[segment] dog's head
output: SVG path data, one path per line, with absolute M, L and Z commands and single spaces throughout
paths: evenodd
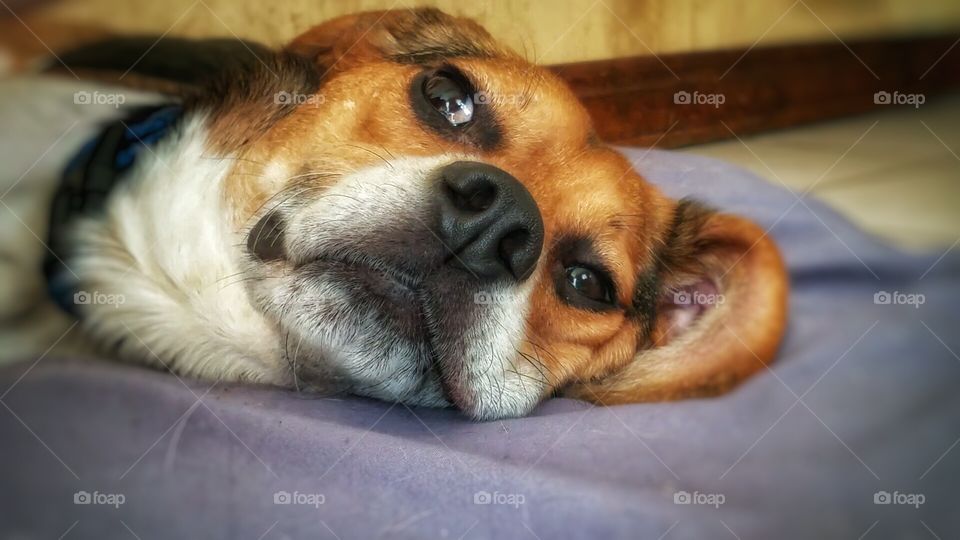
M 222 136 L 247 140 L 226 192 L 245 237 L 242 258 L 252 300 L 276 327 L 299 387 L 336 386 L 355 393 L 412 404 L 452 404 L 474 418 L 485 419 L 526 414 L 543 398 L 557 393 L 609 404 L 719 393 L 772 359 L 784 328 L 786 281 L 779 255 L 763 231 L 741 218 L 714 212 L 692 201 L 672 201 L 643 180 L 621 155 L 597 142 L 587 112 L 558 78 L 500 46 L 476 23 L 428 9 L 366 13 L 328 21 L 297 38 L 287 52 L 308 60 L 316 81 L 274 95 L 287 111 L 260 134 L 231 114 L 217 120 Z

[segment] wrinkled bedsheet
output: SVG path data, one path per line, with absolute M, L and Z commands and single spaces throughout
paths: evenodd
M 360 398 L 322 399 L 274 389 L 178 380 L 169 374 L 88 359 L 32 358 L 0 370 L 0 538 L 172 538 L 176 539 L 363 538 L 603 538 L 957 538 L 960 532 L 960 325 L 960 251 L 909 256 L 864 233 L 830 209 L 721 162 L 677 153 L 628 149 L 639 170 L 673 196 L 693 195 L 726 210 L 745 214 L 771 230 L 788 262 L 792 283 L 789 332 L 777 363 L 721 398 L 603 408 L 567 399 L 548 400 L 527 418 L 475 424 L 452 410 L 414 409 Z

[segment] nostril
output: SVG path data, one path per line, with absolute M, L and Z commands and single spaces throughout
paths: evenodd
M 497 191 L 495 185 L 488 180 L 481 178 L 475 181 L 462 184 L 463 185 L 455 185 L 449 181 L 445 182 L 445 188 L 449 199 L 455 208 L 459 210 L 471 212 L 483 212 L 489 209 L 493 204 L 497 195 Z
M 517 252 L 521 250 L 529 243 L 530 235 L 528 231 L 520 229 L 510 232 L 501 239 L 499 246 L 499 254 L 502 259 L 509 261 Z
M 531 257 L 532 240 L 530 232 L 526 229 L 518 229 L 508 233 L 500 240 L 498 248 L 498 254 L 500 258 L 516 279 L 520 280 L 525 279 L 532 269 L 532 265 L 529 260 Z M 535 265 L 536 259 L 535 254 L 533 262 Z
M 479 212 L 485 211 L 491 207 L 496 197 L 496 190 L 491 183 L 473 191 L 469 196 L 467 202 L 469 207 Z

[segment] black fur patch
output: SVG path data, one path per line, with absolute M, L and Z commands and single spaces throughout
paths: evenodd
M 108 81 L 122 84 L 124 74 L 137 75 L 153 81 L 172 83 L 183 103 L 185 114 L 201 111 L 209 114 L 212 126 L 223 120 L 218 127 L 220 141 L 228 148 L 239 148 L 263 133 L 297 107 L 298 101 L 294 99 L 283 100 L 282 96 L 306 96 L 314 94 L 320 86 L 320 75 L 311 61 L 289 52 L 276 52 L 256 43 L 227 39 L 194 40 L 176 38 L 130 37 L 112 39 L 87 45 L 64 54 L 61 58 L 70 68 L 105 75 Z
M 660 274 L 680 272 L 695 272 L 702 268 L 698 257 L 704 247 L 700 243 L 700 233 L 706 221 L 716 211 L 706 205 L 697 201 L 685 198 L 679 201 L 675 210 L 673 222 L 667 234 L 662 248 L 657 257 Z
M 211 111 L 216 116 L 220 111 L 228 112 L 244 105 L 255 104 L 263 105 L 254 126 L 250 127 L 249 137 L 258 136 L 279 120 L 291 113 L 299 105 L 296 99 L 282 99 L 282 96 L 308 96 L 317 92 L 320 85 L 320 75 L 309 60 L 289 52 L 278 52 L 252 65 L 226 65 L 221 69 L 199 89 L 188 93 L 186 101 L 187 108 L 199 108 Z
M 657 314 L 657 305 L 661 292 L 661 282 L 659 274 L 654 270 L 650 270 L 638 277 L 637 284 L 634 293 L 632 304 L 632 311 L 629 315 L 635 318 L 640 322 L 643 336 L 649 336 L 653 330 Z
M 227 70 L 247 71 L 270 59 L 275 53 L 266 47 L 257 43 L 231 39 L 209 39 L 199 40 L 169 37 L 159 39 L 155 36 L 133 36 L 105 40 L 82 46 L 61 55 L 61 61 L 74 70 L 88 70 L 133 74 L 190 85 L 201 85 Z

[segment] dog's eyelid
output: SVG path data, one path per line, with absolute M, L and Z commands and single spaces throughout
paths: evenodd
M 451 78 L 464 85 L 464 87 L 472 92 L 477 92 L 477 85 L 475 79 L 471 74 L 454 64 L 447 62 L 425 66 L 420 75 L 443 75 Z
M 445 63 L 427 69 L 428 72 L 434 74 L 442 74 L 457 79 L 461 82 L 469 83 L 470 79 L 466 75 L 460 68 L 452 64 Z
M 587 236 L 571 236 L 569 237 L 562 237 L 555 241 L 553 249 L 556 257 L 563 262 L 569 264 L 577 263 L 603 273 L 611 278 L 615 275 L 611 264 L 601 256 L 594 239 Z

